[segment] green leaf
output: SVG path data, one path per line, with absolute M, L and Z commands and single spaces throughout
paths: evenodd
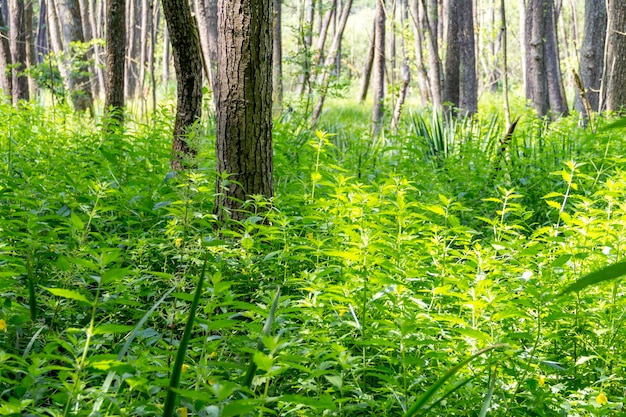
M 562 291 L 560 295 L 564 295 L 571 292 L 579 291 L 589 286 L 595 285 L 605 281 L 609 281 L 620 277 L 626 274 L 626 262 L 618 262 L 620 263 L 615 263 L 599 270 L 586 275 L 579 279 Z
M 105 272 L 102 277 L 102 284 L 111 282 L 116 281 L 128 275 L 130 268 L 116 268 L 114 269 L 110 269 Z
M 305 405 L 314 408 L 322 409 L 327 410 L 335 410 L 336 406 L 331 397 L 327 395 L 324 395 L 318 398 L 307 397 L 300 395 L 291 395 L 287 394 L 289 395 L 284 395 L 278 398 L 281 401 L 288 402 Z
M 324 377 L 333 385 L 340 390 L 342 389 L 343 383 L 341 376 L 337 375 L 325 375 Z
M 75 291 L 70 290 L 66 289 L 56 288 L 50 288 L 42 287 L 46 290 L 53 294 L 53 295 L 68 299 L 70 299 L 89 304 L 91 303 L 85 296 Z
M 133 326 L 114 324 L 106 324 L 101 326 L 96 327 L 93 332 L 94 335 L 105 334 L 109 334 L 126 333 L 131 331 L 135 327 Z
M 271 357 L 263 353 L 263 352 L 258 351 L 254 353 L 254 357 L 253 359 L 258 368 L 259 369 L 263 371 L 268 372 L 270 371 L 273 364 L 273 361 Z

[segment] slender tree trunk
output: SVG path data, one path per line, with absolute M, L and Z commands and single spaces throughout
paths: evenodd
M 37 28 L 37 33 L 35 43 L 36 63 L 41 64 L 44 60 L 45 56 L 50 53 L 49 49 L 47 31 L 47 6 L 45 0 L 40 0 L 39 5 L 38 23 Z
M 218 99 L 216 136 L 217 174 L 217 198 L 215 209 L 219 219 L 223 221 L 230 219 L 241 220 L 247 216 L 245 202 L 257 194 L 268 199 L 273 197 L 272 103 L 272 0 L 219 0 L 219 13 L 218 24 L 220 39 L 218 47 Z M 249 207 L 249 210 L 262 210 L 262 207 Z
M 547 78 L 545 43 L 547 27 L 546 8 L 545 0 L 527 0 L 525 28 L 526 50 L 526 96 L 532 103 L 539 117 L 543 117 L 547 115 L 549 110 L 549 104 Z
M 96 42 L 93 47 L 94 55 L 94 72 L 97 82 L 92 83 L 96 86 L 96 93 L 95 95 L 100 97 L 105 91 L 105 80 L 104 73 L 102 69 L 103 64 L 102 51 L 102 46 Z M 103 37 L 98 24 L 98 14 L 96 10 L 96 0 L 88 0 L 88 20 L 93 38 L 97 38 L 99 39 Z
M 0 12 L 0 87 L 2 90 L 3 95 L 12 96 L 12 77 L 8 76 L 8 70 L 11 66 L 12 62 L 11 52 L 8 35 L 2 14 Z
M 333 19 L 336 12 L 336 8 L 332 8 L 328 10 L 320 28 L 319 35 L 317 40 L 317 44 L 315 50 L 315 57 L 313 61 L 313 65 L 311 73 L 311 77 L 309 82 L 309 86 L 316 78 L 318 73 L 318 69 L 320 66 L 324 57 L 324 48 L 328 34 L 331 22 Z
M 214 90 L 214 75 L 210 68 L 211 62 L 211 58 L 209 48 L 209 14 L 206 0 L 195 0 L 195 15 L 199 31 L 199 37 L 201 46 L 203 61 L 203 66 L 207 79 L 212 90 Z
M 140 33 L 139 70 L 138 83 L 142 105 L 144 103 L 147 97 L 147 92 L 145 88 L 146 74 L 148 59 L 149 35 L 152 31 L 151 25 L 153 4 L 152 0 L 141 0 L 141 16 Z
M 425 61 L 423 46 L 425 42 L 424 36 L 422 28 L 425 26 L 424 21 L 424 12 L 422 4 L 419 0 L 411 0 L 410 9 L 411 19 L 413 23 L 414 48 L 416 61 L 418 90 L 422 104 L 426 106 L 429 102 L 431 98 L 431 93 L 432 89 L 430 83 L 428 72 Z
M 580 54 L 580 66 L 579 68 L 581 80 L 585 89 L 585 95 L 592 109 L 596 111 L 600 111 L 599 107 L 600 99 L 599 95 L 601 87 L 604 58 L 604 45 L 606 38 L 607 15 L 606 4 L 606 0 L 585 0 L 585 14 L 582 44 Z M 588 117 L 585 107 L 581 99 L 580 94 L 576 94 L 574 108 L 585 117 Z
M 626 26 L 626 7 L 624 7 L 623 1 L 615 0 L 608 0 L 607 58 L 606 73 L 608 77 L 606 92 L 607 92 L 607 110 L 617 112 L 623 112 L 626 105 L 626 65 L 623 64 L 626 60 L 626 35 L 624 34 Z
M 401 75 L 402 83 L 393 113 L 392 122 L 392 128 L 397 131 L 398 126 L 404 104 L 408 91 L 411 79 L 411 75 L 407 53 L 407 40 L 405 34 L 407 29 L 408 13 L 408 0 L 400 0 L 401 4 L 400 21 L 402 30 L 401 41 L 402 60 L 401 71 Z
M 446 51 L 444 65 L 444 79 L 443 100 L 446 106 L 447 110 L 455 111 L 459 106 L 461 82 L 460 73 L 461 58 L 460 43 L 460 37 L 456 34 L 463 29 L 458 26 L 459 18 L 458 18 L 460 3 L 464 0 L 450 0 L 447 12 L 447 21 L 446 26 L 447 30 L 446 41 Z
M 29 96 L 28 79 L 25 72 L 27 68 L 26 43 L 26 39 L 24 19 L 24 0 L 9 0 L 9 13 L 10 43 L 11 47 L 13 68 L 12 73 L 12 92 L 13 104 L 16 105 L 21 100 L 28 100 Z
M 375 19 L 376 23 L 374 69 L 374 84 L 373 89 L 374 99 L 372 117 L 372 133 L 373 137 L 377 137 L 380 133 L 382 127 L 384 115 L 385 83 L 385 25 L 386 21 L 385 0 L 376 0 L 376 15 Z
M 315 9 L 313 0 L 307 0 L 301 13 L 300 25 L 298 34 L 299 36 L 300 50 L 298 54 L 301 58 L 301 71 L 298 83 L 298 95 L 302 96 L 310 90 L 310 85 L 309 85 L 312 73 L 312 61 L 311 57 L 312 41 L 312 28 L 314 17 L 314 13 Z
M 425 25 L 424 30 L 426 33 L 429 58 L 430 61 L 429 70 L 431 93 L 434 109 L 442 109 L 442 96 L 443 76 L 442 63 L 439 55 L 438 40 L 438 30 L 439 26 L 438 22 L 437 1 L 434 2 L 434 12 L 432 9 L 429 17 L 429 10 L 426 4 L 426 0 L 422 0 L 422 5 L 424 9 L 424 21 Z M 434 15 L 435 20 L 432 20 Z
M 376 46 L 376 30 L 377 22 L 375 18 L 373 25 L 371 38 L 370 45 L 368 49 L 368 54 L 365 63 L 365 69 L 364 67 L 359 97 L 359 102 L 365 102 L 369 88 L 373 64 L 375 56 Z
M 24 25 L 27 68 L 32 68 L 37 64 L 34 37 L 35 33 L 33 23 L 34 17 L 33 0 L 27 0 L 24 4 Z M 29 74 L 27 75 L 29 90 L 29 97 L 35 97 L 37 87 L 34 78 Z
M 346 0 L 342 10 L 339 25 L 334 36 L 333 41 L 320 76 L 320 95 L 312 114 L 311 119 L 312 126 L 316 124 L 320 117 L 328 88 L 330 84 L 330 77 L 339 52 L 341 47 L 341 43 L 347 20 L 349 16 L 352 4 L 352 0 Z
M 137 90 L 137 29 L 137 2 L 140 0 L 129 0 L 126 2 L 127 12 L 127 32 L 127 51 L 125 75 L 125 97 L 135 97 Z
M 508 82 L 508 44 L 506 11 L 505 0 L 501 0 L 500 3 L 501 27 L 502 39 L 502 65 L 503 87 L 503 100 L 506 124 L 509 128 L 511 125 L 511 120 L 509 100 L 508 89 L 509 89 Z
M 273 18 L 272 22 L 273 34 L 273 56 L 272 60 L 273 64 L 273 72 L 272 76 L 273 82 L 273 98 L 274 106 L 278 109 L 282 109 L 283 91 L 282 56 L 282 0 L 273 0 Z
M 126 27 L 125 0 L 107 0 L 106 17 L 106 44 L 105 48 L 106 54 L 106 78 L 105 101 L 105 111 L 111 116 L 121 122 L 123 122 L 123 111 L 125 103 L 124 90 L 125 72 L 126 38 Z
M 202 102 L 202 71 L 201 52 L 198 32 L 187 0 L 162 0 L 163 11 L 171 39 L 177 82 L 177 109 L 173 137 L 171 167 L 174 172 L 194 164 L 193 160 L 197 151 L 191 140 L 191 128 L 201 118 Z
M 163 31 L 163 43 L 162 66 L 162 73 L 161 71 L 162 84 L 165 85 L 168 83 L 170 77 L 169 73 L 170 69 L 170 62 L 171 58 L 170 51 L 170 39 L 169 32 L 166 25 Z

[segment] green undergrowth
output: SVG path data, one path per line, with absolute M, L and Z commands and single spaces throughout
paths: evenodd
M 310 131 L 296 112 L 287 113 L 275 122 L 275 200 L 255 199 L 249 202 L 250 218 L 233 228 L 217 224 L 212 211 L 215 192 L 212 123 L 203 124 L 194 138 L 202 148 L 197 170 L 173 176 L 167 171 L 172 123 L 169 108 L 158 111 L 149 123 L 128 121 L 126 130 L 103 134 L 98 124 L 59 107 L 45 110 L 34 105 L 18 110 L 3 105 L 0 120 L 0 415 L 105 416 L 180 415 L 217 416 L 361 416 L 365 415 L 528 416 L 617 416 L 623 414 L 626 339 L 624 286 L 620 269 L 607 279 L 593 275 L 572 293 L 563 290 L 587 274 L 622 261 L 626 240 L 626 172 L 621 128 L 589 133 L 569 118 L 548 125 L 524 114 L 510 142 L 505 140 L 502 120 L 488 116 L 457 122 L 425 111 L 408 113 L 397 132 L 387 132 L 375 141 L 368 134 L 368 118 L 361 108 L 330 109 L 317 132 Z

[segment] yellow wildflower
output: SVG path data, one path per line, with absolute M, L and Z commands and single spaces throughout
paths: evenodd
M 607 396 L 603 393 L 601 392 L 596 398 L 596 402 L 601 405 L 607 404 L 608 400 Z
M 188 371 L 189 367 L 187 364 L 183 364 L 181 368 L 181 372 L 184 373 L 186 373 Z
M 212 359 L 216 357 L 217 356 L 217 352 L 215 351 L 214 351 L 212 352 L 208 355 L 209 360 L 210 359 Z
M 545 384 L 545 376 L 541 375 L 540 375 L 538 379 L 538 385 L 539 387 L 543 387 Z
M 5 320 L 4 319 L 0 319 L 0 331 L 6 331 L 7 329 L 7 325 Z
M 177 248 L 181 247 L 183 240 L 182 238 L 177 238 L 175 239 L 174 240 L 174 244 Z
M 181 407 L 177 409 L 177 412 L 180 417 L 186 417 L 188 416 L 188 412 L 186 407 Z

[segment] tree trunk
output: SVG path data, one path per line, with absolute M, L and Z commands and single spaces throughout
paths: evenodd
M 526 18 L 525 23 L 525 46 L 526 54 L 525 58 L 526 66 L 526 98 L 531 101 L 539 117 L 543 117 L 547 115 L 549 110 L 549 105 L 547 79 L 547 72 L 545 58 L 545 42 L 547 27 L 546 8 L 547 4 L 547 0 L 528 0 L 525 13 Z
M 560 66 L 560 57 L 557 39 L 557 24 L 558 18 L 553 4 L 553 0 L 547 1 L 546 14 L 547 22 L 545 42 L 545 49 L 546 71 L 548 87 L 548 96 L 550 108 L 553 113 L 564 116 L 567 116 L 569 112 L 564 90 L 563 78 Z
M 363 72 L 361 86 L 359 96 L 359 102 L 365 102 L 369 88 L 373 64 L 375 56 L 376 46 L 376 30 L 377 22 L 375 18 L 374 20 L 371 38 L 365 65 Z
M 24 3 L 24 25 L 27 68 L 32 68 L 37 64 L 36 59 L 34 36 L 35 33 L 33 23 L 34 18 L 33 1 L 29 0 Z M 27 75 L 29 90 L 29 96 L 35 98 L 37 86 L 34 78 L 29 74 Z
M 624 34 L 624 28 L 626 28 L 626 8 L 623 4 L 623 1 L 613 0 L 608 0 L 608 7 L 607 51 L 607 61 L 605 73 L 608 78 L 606 89 L 606 93 L 607 109 L 610 111 L 623 112 L 626 105 L 626 66 L 623 64 L 626 60 L 626 37 Z
M 373 70 L 374 74 L 373 98 L 372 127 L 371 129 L 373 137 L 377 137 L 381 132 L 384 114 L 385 84 L 385 42 L 386 38 L 385 27 L 386 19 L 385 0 L 376 0 L 375 35 L 375 53 Z
M 215 207 L 216 214 L 221 221 L 245 219 L 247 210 L 263 209 L 258 207 L 246 207 L 245 202 L 257 194 L 268 199 L 273 196 L 272 104 L 272 0 L 219 0 L 218 28 L 220 39 L 218 47 L 218 100 L 216 134 L 217 176 L 217 197 Z
M 98 82 L 93 84 L 96 85 L 96 95 L 100 98 L 105 91 L 105 80 L 104 73 L 102 68 L 103 64 L 102 59 L 102 46 L 96 42 L 93 47 L 94 49 L 94 61 L 95 75 Z M 98 39 L 103 37 L 99 26 L 98 25 L 98 13 L 96 10 L 96 0 L 88 0 L 88 5 L 89 11 L 88 15 L 89 23 L 93 37 Z
M 170 58 L 171 60 L 170 51 L 170 41 L 169 32 L 166 25 L 163 31 L 163 43 L 162 66 L 162 71 L 161 76 L 162 80 L 162 84 L 165 85 L 168 83 L 170 77 L 169 73 L 170 71 Z
M 126 31 L 127 35 L 127 52 L 125 74 L 125 97 L 135 97 L 137 90 L 137 48 L 138 50 L 137 32 L 136 28 L 139 26 L 137 20 L 137 2 L 140 0 L 129 0 L 126 2 L 127 14 L 127 27 Z
M 35 43 L 36 63 L 41 64 L 46 56 L 50 53 L 49 49 L 47 33 L 47 6 L 45 0 L 40 0 L 39 5 L 39 13 L 38 18 L 37 33 Z
M 273 64 L 273 72 L 272 76 L 273 84 L 273 99 L 274 105 L 279 111 L 282 107 L 283 93 L 282 54 L 282 0 L 273 0 L 273 17 L 272 21 L 273 35 L 273 56 L 272 60 Z
M 73 68 L 78 65 L 78 68 L 69 72 L 69 87 L 71 96 L 71 100 L 76 110 L 82 112 L 90 109 L 93 115 L 93 98 L 91 90 L 86 51 L 81 47 L 85 40 L 82 31 L 82 26 L 79 7 L 78 0 L 58 0 L 57 7 L 58 5 L 59 21 L 64 23 L 61 26 L 64 43 L 69 60 L 68 65 L 70 65 L 70 61 Z M 78 47 L 73 47 L 72 43 L 76 43 Z
M 459 32 L 463 30 L 459 25 L 460 4 L 465 0 L 450 0 L 447 11 L 446 36 L 446 49 L 444 65 L 444 85 L 442 98 L 447 110 L 454 112 L 459 106 L 460 102 L 461 72 L 461 61 L 460 40 Z
M 2 13 L 0 13 L 0 87 L 2 90 L 3 95 L 12 96 L 12 77 L 8 77 L 8 68 L 10 68 L 12 63 L 11 51 L 9 41 L 8 34 L 6 30 L 6 26 L 3 19 Z
M 424 30 L 426 34 L 429 58 L 429 73 L 431 92 L 432 102 L 434 109 L 442 109 L 442 99 L 443 70 L 438 48 L 438 22 L 437 1 L 434 2 L 434 10 L 430 10 L 431 13 L 429 17 L 429 10 L 426 3 L 426 0 L 422 0 L 422 6 L 424 10 Z
M 202 71 L 201 53 L 197 29 L 187 0 L 162 0 L 163 11 L 171 41 L 175 69 L 177 81 L 177 109 L 173 137 L 171 167 L 173 171 L 178 171 L 195 163 L 194 158 L 197 152 L 196 148 L 191 142 L 191 128 L 201 118 L 202 102 Z
M 459 107 L 463 115 L 474 115 L 477 111 L 477 89 L 478 91 L 476 68 L 476 47 L 474 33 L 474 23 L 472 2 L 465 0 L 459 2 L 457 14 L 457 35 L 459 38 L 460 55 L 459 53 L 460 76 Z
M 396 132 L 398 127 L 400 118 L 411 80 L 411 76 L 407 53 L 407 42 L 406 35 L 408 16 L 408 0 L 401 0 L 401 10 L 400 14 L 401 30 L 401 46 L 402 58 L 401 73 L 402 83 L 396 103 L 393 114 L 391 126 Z
M 352 0 L 346 0 L 343 7 L 338 27 L 337 27 L 329 53 L 326 59 L 320 75 L 320 95 L 312 114 L 311 119 L 312 126 L 316 124 L 320 117 L 328 88 L 330 84 L 330 76 L 337 60 L 337 57 L 341 48 L 341 43 L 344 31 L 350 12 L 352 4 Z
M 599 93 L 601 88 L 606 32 L 607 19 L 606 0 L 585 0 L 585 7 L 584 30 L 580 56 L 580 65 L 579 70 L 586 97 L 592 109 L 596 111 L 600 111 L 599 107 L 600 99 Z M 586 110 L 579 93 L 575 97 L 574 108 L 584 116 L 587 117 Z
M 214 75 L 211 69 L 211 57 L 209 49 L 209 13 L 206 0 L 195 0 L 195 15 L 199 31 L 199 38 L 202 52 L 203 62 L 203 67 L 210 87 L 214 92 Z
M 105 111 L 120 122 L 123 122 L 123 110 L 125 102 L 124 98 L 124 84 L 125 78 L 124 74 L 125 66 L 126 44 L 125 0 L 107 0 L 106 19 L 106 44 L 105 48 L 106 54 L 105 60 L 106 66 Z
M 12 92 L 13 104 L 15 105 L 21 100 L 29 100 L 28 78 L 25 73 L 27 67 L 26 44 L 26 38 L 24 20 L 24 0 L 9 0 L 9 16 L 10 38 L 13 68 L 12 71 Z

